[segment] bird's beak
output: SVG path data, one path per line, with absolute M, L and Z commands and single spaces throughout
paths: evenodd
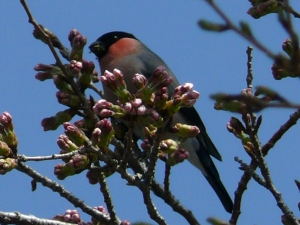
M 99 58 L 105 54 L 105 46 L 102 46 L 104 45 L 100 42 L 96 41 L 94 42 L 89 46 L 90 52 L 94 53 L 98 58 Z

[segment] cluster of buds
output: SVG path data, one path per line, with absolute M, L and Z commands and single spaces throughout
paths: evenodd
M 106 70 L 101 78 L 101 80 L 104 86 L 110 89 L 113 93 L 117 95 L 118 99 L 117 105 L 115 105 L 102 99 L 97 102 L 94 106 L 93 109 L 96 114 L 102 117 L 108 117 L 110 116 L 120 118 L 126 120 L 130 116 L 134 116 L 135 120 L 139 122 L 145 129 L 146 136 L 153 136 L 157 129 L 162 126 L 166 118 L 170 117 L 175 113 L 179 111 L 180 107 L 192 107 L 199 96 L 198 92 L 192 90 L 192 84 L 188 83 L 185 84 L 176 88 L 174 93 L 168 102 L 168 87 L 172 82 L 172 78 L 163 66 L 159 66 L 153 73 L 151 77 L 147 80 L 146 77 L 140 74 L 135 74 L 132 81 L 137 90 L 136 94 L 131 94 L 127 89 L 125 80 L 124 80 L 122 72 L 115 68 L 112 73 Z
M 67 110 L 59 112 L 54 116 L 46 118 L 42 121 L 42 125 L 45 131 L 51 130 L 55 130 L 62 124 L 71 120 L 78 110 L 82 108 L 82 103 L 80 98 L 74 90 L 74 83 L 82 93 L 93 83 L 98 82 L 100 79 L 92 61 L 87 61 L 82 59 L 83 53 L 83 49 L 87 42 L 87 39 L 76 30 L 72 29 L 69 34 L 68 38 L 72 47 L 71 52 L 61 44 L 56 35 L 40 25 L 43 32 L 49 35 L 53 43 L 54 47 L 58 48 L 63 56 L 65 58 L 69 60 L 68 64 L 63 65 L 64 69 L 54 64 L 46 65 L 48 64 L 38 64 L 33 68 L 38 72 L 35 77 L 41 81 L 52 79 L 58 91 L 56 95 L 58 102 L 69 107 Z M 39 30 L 35 30 L 34 35 L 37 39 L 41 39 L 44 43 L 43 36 Z
M 70 44 L 72 48 L 70 56 L 70 60 L 74 60 L 81 61 L 82 59 L 83 53 L 83 49 L 87 42 L 87 38 L 81 34 L 78 30 L 74 29 L 72 29 L 69 34 L 68 38 L 70 42 Z
M 176 133 L 177 136 L 179 136 L 179 139 L 175 141 L 176 140 L 170 139 L 162 140 L 159 145 L 159 150 L 161 155 L 167 155 L 167 163 L 172 166 L 182 162 L 189 157 L 189 153 L 183 148 L 181 147 L 184 142 L 187 138 L 193 138 L 197 136 L 200 132 L 199 127 L 183 124 L 178 123 L 173 126 L 170 130 L 172 133 Z M 144 141 L 143 143 L 148 143 Z
M 12 158 L 13 155 L 14 157 L 17 153 L 18 140 L 14 131 L 14 127 L 12 121 L 12 116 L 7 112 L 5 112 L 0 115 L 0 158 L 1 156 L 0 163 L 0 174 L 4 174 L 10 171 L 16 167 L 17 163 L 16 159 Z
M 62 72 L 59 67 L 56 66 L 52 64 L 48 65 L 44 64 L 37 64 L 34 68 L 35 71 L 39 71 L 38 72 L 35 76 L 35 78 L 41 81 L 48 80 L 48 79 L 52 79 L 54 75 L 62 74 Z
M 92 217 L 90 222 L 84 222 L 80 217 L 79 211 L 75 210 L 67 209 L 64 214 L 59 214 L 53 217 L 53 220 L 75 224 L 84 225 L 104 225 L 104 223 L 100 221 L 99 222 L 96 218 Z M 109 217 L 109 214 L 103 206 L 96 206 L 98 207 L 93 207 L 93 209 L 98 211 L 103 214 L 104 217 Z M 121 222 L 120 225 L 130 225 L 130 221 L 129 220 L 125 220 Z
M 83 146 L 84 142 L 89 140 L 81 129 L 74 125 L 69 123 L 68 121 L 63 124 L 65 131 L 65 135 L 61 135 L 58 137 L 57 144 L 61 149 L 60 153 L 62 154 L 71 152 L 79 149 L 79 147 Z M 69 158 L 64 158 L 63 160 L 66 164 L 60 164 L 56 165 L 54 169 L 54 173 L 58 179 L 64 179 L 69 176 L 71 176 L 88 168 L 91 162 L 92 157 L 87 154 L 77 154 Z
M 280 11 L 281 9 L 280 5 L 278 4 L 276 0 L 248 0 L 251 2 L 252 6 L 248 11 L 247 13 L 254 18 L 257 19 L 268 14 L 272 13 L 276 13 Z
M 132 98 L 132 96 L 128 90 L 126 88 L 126 83 L 124 79 L 123 75 L 121 71 L 117 69 L 114 69 L 112 73 L 106 70 L 102 76 L 101 75 L 100 79 L 103 85 L 110 89 L 114 94 L 118 96 L 119 100 L 121 103 L 125 103 L 126 102 Z
M 91 134 L 90 140 L 82 130 L 83 120 L 77 121 L 76 124 L 71 124 L 68 122 L 63 123 L 65 131 L 65 135 L 60 135 L 57 141 L 58 146 L 61 148 L 60 154 L 65 154 L 77 150 L 84 145 L 85 142 L 91 141 L 93 146 L 97 148 L 101 148 L 104 153 L 107 153 L 109 144 L 114 136 L 115 131 L 114 130 L 112 124 L 108 119 L 104 118 L 95 124 L 94 129 Z M 98 160 L 97 154 L 92 152 L 81 154 L 77 154 L 71 157 L 62 158 L 65 164 L 60 164 L 56 165 L 54 169 L 54 173 L 58 179 L 65 179 L 66 177 L 74 175 L 81 172 L 86 169 L 90 168 L 90 164 Z M 97 177 L 92 177 L 90 180 L 97 181 Z
M 57 177 L 58 179 L 62 180 L 69 176 L 71 176 L 77 174 L 77 173 L 82 171 L 85 169 L 90 165 L 90 161 L 88 156 L 87 155 L 83 155 L 77 154 L 78 155 L 74 155 L 67 163 L 63 164 L 59 164 L 54 167 L 54 173 Z
M 145 84 L 146 79 L 143 75 L 137 74 L 133 77 L 133 84 L 138 88 L 139 88 L 136 94 L 137 97 L 142 99 L 144 103 L 148 104 L 151 101 L 153 101 L 153 96 L 154 98 L 156 97 L 152 95 L 157 92 L 161 92 L 161 89 L 165 89 L 171 84 L 173 80 L 166 70 L 164 66 L 159 66 L 153 73 L 151 77 L 150 77 Z M 162 93 L 158 93 L 159 96 Z
M 289 39 L 287 39 L 283 42 L 282 47 L 283 51 L 287 53 L 288 57 L 285 56 L 280 54 L 276 56 L 275 61 L 271 68 L 274 79 L 279 80 L 284 79 L 282 78 L 290 77 L 294 78 L 300 76 L 300 63 L 299 65 L 300 51 L 298 45 L 293 44 L 293 42 Z
M 161 158 L 167 156 L 167 163 L 171 166 L 173 166 L 177 164 L 182 162 L 189 157 L 189 153 L 185 150 L 186 149 L 180 148 L 180 144 L 179 142 L 172 139 L 165 139 L 167 140 L 162 140 L 159 145 L 160 157 Z
M 81 221 L 80 214 L 76 211 L 78 210 L 72 210 L 68 209 L 70 210 L 66 210 L 64 214 L 59 214 L 53 217 L 53 220 L 64 222 L 79 224 L 80 223 L 81 225 L 82 219 Z
M 168 155 L 168 158 L 167 163 L 172 166 L 176 165 L 177 164 L 182 162 L 189 157 L 189 153 L 184 149 L 182 148 L 175 151 L 175 152 Z
M 183 84 L 183 85 L 176 87 L 170 101 L 167 102 L 167 109 L 170 115 L 171 114 L 172 115 L 179 111 L 180 107 L 193 107 L 193 106 L 200 95 L 199 92 L 196 91 L 192 89 L 193 85 L 194 84 L 188 83 Z
M 92 133 L 91 138 L 92 143 L 94 146 L 98 148 L 99 147 L 105 150 L 107 149 L 109 144 L 114 136 L 115 131 L 114 130 L 112 124 L 108 119 L 105 118 L 96 123 L 95 128 Z

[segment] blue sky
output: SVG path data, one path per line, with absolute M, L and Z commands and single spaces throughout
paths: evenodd
M 191 82 L 201 95 L 195 106 L 200 114 L 212 139 L 223 157 L 223 162 L 215 162 L 223 182 L 232 197 L 242 174 L 233 158 L 237 156 L 245 162 L 251 161 L 237 139 L 225 129 L 232 114 L 214 110 L 209 95 L 218 92 L 239 93 L 246 85 L 246 48 L 250 44 L 232 32 L 226 32 L 221 34 L 205 32 L 198 28 L 197 21 L 203 17 L 220 23 L 221 19 L 202 1 L 191 0 L 183 1 L 77 1 L 30 1 L 28 4 L 36 20 L 57 34 L 63 43 L 68 46 L 67 35 L 72 28 L 78 29 L 91 43 L 104 33 L 115 30 L 120 30 L 132 33 L 166 61 L 181 83 Z M 36 73 L 32 68 L 38 63 L 54 63 L 54 59 L 46 45 L 32 37 L 32 27 L 19 1 L 0 1 L 0 24 L 1 32 L 0 41 L 1 57 L 0 66 L 2 73 L 0 77 L 0 112 L 7 111 L 12 114 L 19 141 L 19 152 L 28 156 L 49 155 L 60 152 L 55 140 L 63 131 L 62 127 L 54 132 L 44 132 L 40 124 L 43 118 L 54 115 L 65 107 L 58 104 L 55 95 L 56 89 L 51 81 L 43 82 L 38 81 L 33 77 Z M 25 214 L 33 214 L 39 217 L 48 218 L 74 207 L 55 193 L 39 185 L 37 190 L 32 194 L 30 183 L 31 179 L 18 171 L 14 171 L 1 177 L 1 211 L 18 211 Z M 215 216 L 226 220 L 230 218 L 223 208 L 217 197 L 201 173 L 187 162 L 173 168 L 171 179 L 171 188 L 182 204 L 193 211 L 200 223 L 205 224 L 206 217 Z M 283 195 L 285 201 L 299 218 L 297 206 L 300 199 L 299 192 L 294 184 L 294 179 L 300 179 L 299 160 L 300 156 L 298 136 L 300 129 L 296 124 L 277 144 L 266 158 L 276 187 Z M 229 1 L 217 1 L 234 22 L 241 20 L 248 22 L 253 27 L 253 33 L 269 48 L 276 53 L 281 52 L 281 44 L 288 36 L 278 23 L 276 15 L 271 15 L 256 21 L 246 14 L 250 4 L 247 0 Z M 265 189 L 251 180 L 244 196 L 239 224 L 280 224 L 281 213 L 277 206 L 273 196 Z M 136 188 L 128 186 L 117 174 L 108 179 L 117 213 L 121 219 L 151 221 L 142 202 L 142 196 Z M 299 104 L 299 80 L 290 78 L 280 81 L 274 80 L 270 68 L 273 62 L 254 47 L 253 55 L 254 85 L 266 85 L 280 92 L 285 97 Z M 90 186 L 84 174 L 68 178 L 60 183 L 91 206 L 104 205 L 98 186 Z M 264 144 L 289 117 L 293 110 L 283 109 L 269 109 L 262 112 L 263 120 L 259 134 L 260 140 Z M 186 224 L 186 222 L 159 199 L 154 197 L 157 208 L 169 224 Z M 56 181 L 52 168 L 61 161 L 53 161 L 38 163 L 27 163 L 39 172 Z M 156 173 L 157 179 L 162 181 L 164 172 L 161 164 Z M 95 57 L 86 50 L 84 57 L 95 62 Z M 300 12 L 300 2 L 290 1 L 296 10 Z M 293 20 L 297 31 L 300 27 L 298 20 Z

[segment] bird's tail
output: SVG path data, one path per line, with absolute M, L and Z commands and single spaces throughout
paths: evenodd
M 227 191 L 219 178 L 216 179 L 215 177 L 205 176 L 207 180 L 211 186 L 212 187 L 219 198 L 223 206 L 228 213 L 232 213 L 233 207 L 233 203 L 230 196 L 229 195 Z
M 211 158 L 207 152 L 204 146 L 200 146 L 200 149 L 196 152 L 199 159 L 206 173 L 207 174 L 203 174 L 219 198 L 224 207 L 227 212 L 232 213 L 233 207 L 233 203 L 230 196 L 229 195 L 222 182 L 221 182 L 219 174 Z

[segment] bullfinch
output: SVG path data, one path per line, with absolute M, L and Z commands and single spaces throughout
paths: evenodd
M 168 88 L 169 96 L 173 94 L 175 87 L 179 86 L 179 83 L 172 72 L 163 60 L 133 35 L 129 33 L 119 31 L 115 31 L 104 34 L 89 46 L 91 52 L 95 54 L 99 62 L 102 75 L 106 69 L 111 72 L 116 68 L 122 72 L 128 89 L 131 93 L 136 93 L 137 89 L 132 83 L 132 78 L 137 73 L 142 74 L 148 79 L 153 73 L 156 68 L 160 66 L 164 66 L 166 70 L 173 80 L 171 84 Z M 233 204 L 231 199 L 221 181 L 217 170 L 210 156 L 212 156 L 221 161 L 221 156 L 215 146 L 206 132 L 206 129 L 199 115 L 194 107 L 190 108 L 182 107 L 179 112 L 173 116 L 173 121 L 196 126 L 200 129 L 200 132 L 196 138 L 190 138 L 184 143 L 184 147 L 189 153 L 188 160 L 201 171 L 218 196 L 227 212 L 231 213 L 233 208 Z M 116 104 L 117 97 L 113 92 L 104 86 L 104 96 L 106 100 Z M 137 137 L 143 139 L 141 132 L 134 132 Z M 171 138 L 176 138 L 172 136 Z

